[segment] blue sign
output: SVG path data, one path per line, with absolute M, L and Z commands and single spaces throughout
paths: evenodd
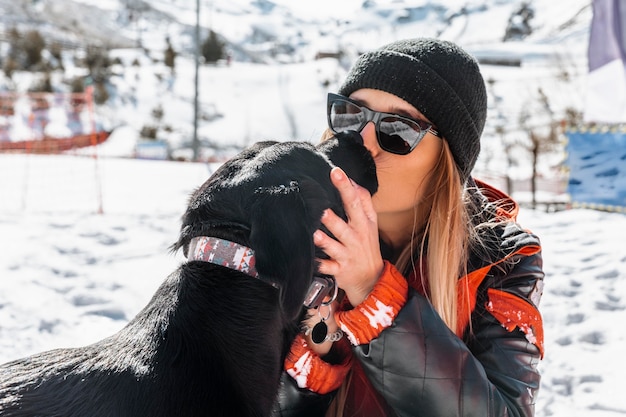
M 568 186 L 568 192 L 574 205 L 613 211 L 626 211 L 626 129 L 613 128 L 581 131 L 568 131 L 567 158 L 566 164 L 570 172 Z

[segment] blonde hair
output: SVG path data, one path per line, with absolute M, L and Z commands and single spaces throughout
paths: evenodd
M 427 205 L 430 201 L 430 211 L 425 225 L 414 225 L 411 241 L 401 252 L 395 264 L 398 269 L 408 276 L 412 273 L 421 278 L 429 300 L 435 309 L 450 329 L 456 332 L 458 315 L 457 286 L 459 277 L 465 274 L 468 248 L 471 232 L 469 217 L 464 201 L 464 191 L 456 165 L 448 144 L 444 141 L 440 157 L 435 167 L 432 182 L 432 194 L 424 200 Z
M 453 156 L 446 141 L 444 139 L 441 153 L 433 171 L 430 195 L 424 199 L 423 204 L 431 206 L 425 224 L 418 224 L 417 207 L 415 209 L 415 218 L 411 240 L 395 261 L 395 265 L 407 278 L 413 273 L 422 279 L 422 285 L 427 291 L 426 296 L 448 327 L 456 334 L 458 319 L 458 293 L 457 286 L 460 277 L 466 274 L 469 243 L 473 236 L 470 218 L 470 207 L 465 201 L 464 188 Z M 342 417 L 352 374 L 351 371 L 340 388 L 325 415 L 327 417 Z M 326 131 L 323 140 L 333 136 Z
M 431 194 L 424 199 L 424 204 L 430 204 L 430 211 L 425 225 L 414 223 L 412 237 L 409 244 L 401 251 L 394 265 L 407 277 L 413 273 L 422 279 L 423 287 L 428 290 L 426 296 L 446 324 L 452 331 L 456 332 L 458 315 L 457 288 L 458 279 L 466 274 L 468 249 L 473 230 L 470 220 L 469 207 L 465 204 L 464 189 L 456 163 L 447 142 L 443 140 L 442 150 L 433 171 Z M 327 128 L 322 135 L 322 141 L 329 139 L 334 134 Z M 415 260 L 422 260 L 416 264 Z

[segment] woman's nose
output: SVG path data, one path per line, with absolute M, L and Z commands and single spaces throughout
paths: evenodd
M 363 128 L 360 133 L 363 139 L 363 143 L 365 147 L 369 150 L 373 157 L 374 156 L 381 151 L 376 138 L 375 124 L 373 122 L 369 122 Z

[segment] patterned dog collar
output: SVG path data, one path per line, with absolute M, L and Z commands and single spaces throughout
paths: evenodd
M 190 240 L 188 261 L 203 261 L 227 267 L 244 273 L 256 279 L 260 279 L 276 288 L 280 288 L 278 284 L 272 281 L 261 278 L 255 267 L 255 254 L 253 250 L 247 247 L 234 242 L 223 239 L 213 237 L 199 236 Z

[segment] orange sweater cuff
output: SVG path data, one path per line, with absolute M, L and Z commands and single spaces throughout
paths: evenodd
M 334 365 L 326 362 L 309 347 L 303 336 L 298 334 L 292 344 L 291 349 L 285 360 L 284 365 L 286 371 L 296 382 L 298 386 L 320 394 L 325 394 L 333 391 L 339 388 L 343 382 L 351 366 L 352 358 L 352 353 L 350 347 L 346 342 L 342 343 L 343 339 L 333 344 L 333 348 L 342 359 L 341 363 Z
M 350 311 L 342 311 L 335 313 L 335 319 L 352 344 L 355 346 L 368 343 L 379 336 L 381 331 L 391 326 L 399 311 L 405 305 L 408 295 L 408 282 L 391 262 L 385 261 L 382 274 L 374 288 L 363 302 Z

